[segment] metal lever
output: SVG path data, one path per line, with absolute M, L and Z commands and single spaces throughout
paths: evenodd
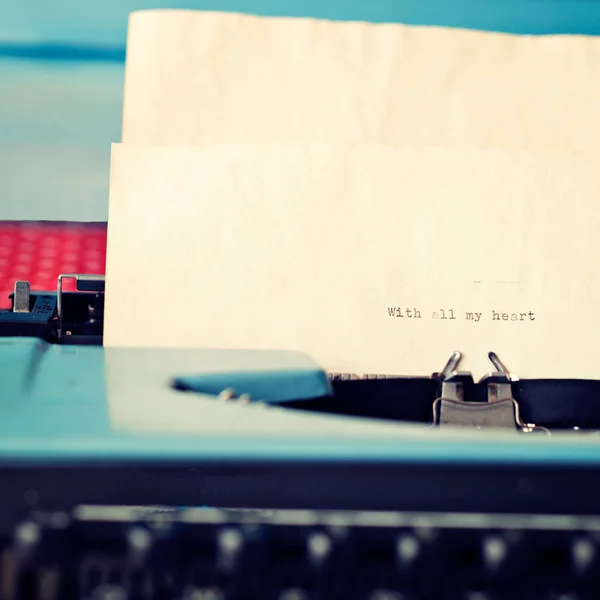
M 503 375 L 508 381 L 513 382 L 518 381 L 519 377 L 513 373 L 512 374 L 500 359 L 495 352 L 491 351 L 488 354 L 488 358 L 495 370 L 493 373 Z
M 510 423 L 510 427 L 515 427 L 519 430 L 526 433 L 537 432 L 545 432 L 548 436 L 550 433 L 546 428 L 540 427 L 533 424 L 524 423 L 520 415 L 519 405 L 513 396 L 512 389 L 512 382 L 519 381 L 518 377 L 510 372 L 504 364 L 494 352 L 489 352 L 488 357 L 496 371 L 488 373 L 478 382 L 487 385 L 487 406 L 492 407 L 498 420 L 498 425 L 502 427 L 501 422 Z
M 488 352 L 488 358 L 496 370 L 487 374 L 480 379 L 479 383 L 487 385 L 488 395 L 488 403 L 492 403 L 510 401 L 515 402 L 512 395 L 511 374 L 502 362 L 498 357 L 495 352 Z
M 462 408 L 471 406 L 465 400 L 466 390 L 472 388 L 474 382 L 470 372 L 456 370 L 462 357 L 460 352 L 454 351 L 449 358 L 441 373 L 436 373 L 432 376 L 438 379 L 440 383 L 438 398 L 434 401 L 433 410 L 434 423 L 438 425 L 470 425 L 469 419 L 465 420 L 462 415 Z
M 13 313 L 30 313 L 30 285 L 29 281 L 16 281 L 14 286 L 13 305 Z
M 445 379 L 449 378 L 455 371 L 462 357 L 461 353 L 458 351 L 454 351 L 449 358 L 443 369 L 440 374 L 435 376 Z
M 472 388 L 474 381 L 471 373 L 467 371 L 457 371 L 456 369 L 462 356 L 460 352 L 454 351 L 442 371 L 439 375 L 440 384 L 439 398 L 455 402 L 465 402 L 465 398 L 466 392 Z

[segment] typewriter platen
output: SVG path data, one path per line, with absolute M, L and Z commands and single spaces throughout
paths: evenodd
M 0 410 L 0 480 L 2 484 L 0 593 L 2 598 L 272 598 L 276 599 L 347 598 L 389 600 L 412 598 L 596 598 L 600 583 L 600 454 L 596 440 L 600 424 L 600 383 L 595 381 L 520 380 L 491 352 L 491 373 L 479 382 L 458 369 L 460 357 L 456 352 L 438 373 L 417 377 L 326 375 L 303 359 L 266 353 L 255 372 L 223 368 L 244 362 L 250 354 L 102 348 L 104 278 L 96 275 L 61 275 L 55 291 L 32 292 L 26 282 L 16 282 L 11 310 L 0 312 L 0 365 L 3 383 Z M 188 408 L 211 397 L 221 410 L 241 417 L 224 426 L 205 422 L 196 430 L 170 418 L 167 410 L 152 421 L 153 404 L 162 397 Z M 322 434 L 291 433 L 299 419 L 326 419 Z M 281 423 L 281 434 L 253 434 L 243 421 Z M 148 410 L 133 415 L 133 404 L 114 403 L 127 397 Z M 76 280 L 77 291 L 63 292 L 63 281 Z

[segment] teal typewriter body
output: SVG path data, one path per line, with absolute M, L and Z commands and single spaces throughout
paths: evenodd
M 0 312 L 0 600 L 160 600 L 391 600 L 596 599 L 600 588 L 600 389 L 597 381 L 514 380 L 498 364 L 484 381 L 476 382 L 467 374 L 432 363 L 430 373 L 402 373 L 400 378 L 326 373 L 308 357 L 294 352 L 112 348 L 102 347 L 103 285 L 83 275 L 76 291 L 15 289 L 12 309 Z M 214 4 L 198 1 L 65 3 L 55 0 L 35 5 L 7 0 L 0 19 L 0 125 L 0 176 L 5 200 L 0 219 L 105 221 L 109 163 L 106 148 L 119 137 L 127 13 L 140 8 L 192 8 L 287 16 L 447 26 L 525 34 L 600 35 L 600 2 L 581 0 L 324 1 L 236 0 Z M 23 103 L 21 89 L 34 90 Z M 38 115 L 53 115 L 42 124 Z
M 581 594 L 595 588 L 598 571 L 595 555 L 600 527 L 600 451 L 596 430 L 553 429 L 536 433 L 514 427 L 484 429 L 435 423 L 401 420 L 417 389 L 442 389 L 435 378 L 356 379 L 327 377 L 308 357 L 294 352 L 134 349 L 45 342 L 32 337 L 0 338 L 0 482 L 0 552 L 5 558 L 2 580 L 9 598 L 51 597 L 218 598 L 348 598 L 459 597 L 466 592 L 541 598 L 562 589 Z M 354 407 L 344 414 L 345 399 Z M 383 418 L 376 416 L 381 399 Z

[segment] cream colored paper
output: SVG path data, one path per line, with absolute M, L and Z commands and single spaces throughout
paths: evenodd
M 600 324 L 598 262 L 600 254 L 600 154 L 568 151 L 512 151 L 500 149 L 292 144 L 288 145 L 193 147 L 113 147 L 108 239 L 105 344 L 111 346 L 203 347 L 289 349 L 304 351 L 330 372 L 425 374 L 441 368 L 453 349 L 465 352 L 465 367 L 480 375 L 488 370 L 487 351 L 494 350 L 521 377 L 600 377 L 595 348 Z
M 406 144 L 445 145 L 455 143 L 516 148 L 597 149 L 600 136 L 600 38 L 581 36 L 522 36 L 451 29 L 284 18 L 268 18 L 234 14 L 187 11 L 151 11 L 132 14 L 129 28 L 122 142 L 138 144 L 190 144 L 262 142 L 340 142 L 367 141 Z

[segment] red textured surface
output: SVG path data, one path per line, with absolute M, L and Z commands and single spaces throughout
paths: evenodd
M 106 242 L 106 223 L 6 222 L 0 221 L 0 308 L 10 307 L 9 295 L 13 290 L 15 280 L 30 280 L 32 290 L 51 291 L 56 290 L 58 275 L 62 273 L 82 273 L 105 274 Z M 65 290 L 74 289 L 74 282 L 65 281 Z

